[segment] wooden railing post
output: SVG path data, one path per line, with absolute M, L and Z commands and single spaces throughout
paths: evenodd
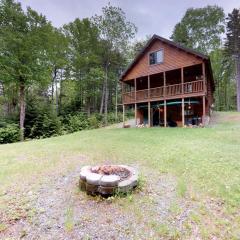
M 203 86 L 204 94 L 206 94 L 206 73 L 205 66 L 205 62 L 202 63 L 202 67 L 203 81 Z
M 183 86 L 184 82 L 184 68 L 181 68 L 181 93 L 184 94 L 184 84 Z

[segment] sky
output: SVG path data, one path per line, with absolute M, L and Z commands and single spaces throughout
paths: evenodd
M 126 14 L 127 19 L 135 24 L 138 28 L 137 39 L 143 39 L 147 35 L 151 35 L 156 34 L 166 38 L 170 37 L 174 27 L 181 19 L 188 8 L 193 7 L 203 7 L 207 5 L 217 5 L 223 7 L 226 14 L 232 11 L 233 8 L 240 8 L 240 0 L 166 0 L 17 0 L 22 3 L 24 9 L 28 6 L 48 17 L 46 18 L 51 21 L 54 26 L 59 27 L 74 20 L 77 17 L 81 19 L 86 17 L 90 17 L 96 14 L 101 14 L 102 7 L 107 5 L 108 1 L 114 6 L 121 7 Z

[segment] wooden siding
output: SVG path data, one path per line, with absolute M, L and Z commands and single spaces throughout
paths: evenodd
M 181 50 L 162 42 L 159 40 L 155 40 L 150 46 L 149 48 L 136 64 L 125 76 L 122 81 L 124 81 L 137 78 L 143 76 L 151 75 L 154 74 L 179 68 L 193 65 L 202 63 L 202 59 L 189 53 L 187 53 Z M 149 65 L 149 53 L 158 50 L 162 48 L 164 52 L 164 56 L 163 63 L 158 64 L 154 65 Z

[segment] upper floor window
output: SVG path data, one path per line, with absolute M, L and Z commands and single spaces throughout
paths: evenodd
M 160 50 L 153 52 L 149 54 L 149 63 L 150 65 L 162 63 L 163 61 L 163 50 Z

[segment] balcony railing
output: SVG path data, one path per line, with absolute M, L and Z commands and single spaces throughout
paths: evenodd
M 136 97 L 134 91 L 128 92 L 123 93 L 122 98 L 123 96 L 123 103 L 125 104 L 137 102 L 151 101 L 158 100 L 182 97 L 186 97 L 191 95 L 200 94 L 204 92 L 204 82 L 203 80 L 199 80 L 197 81 L 187 82 L 182 84 L 178 84 L 170 85 L 154 88 L 147 89 L 136 91 Z

